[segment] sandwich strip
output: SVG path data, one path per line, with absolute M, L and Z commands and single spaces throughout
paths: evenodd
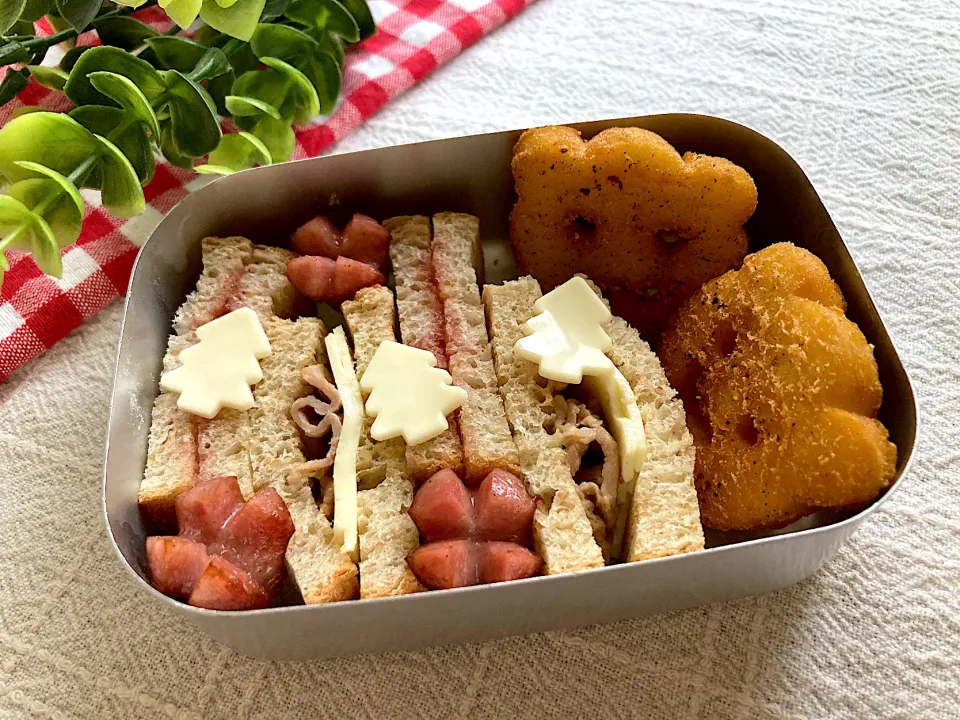
M 438 291 L 432 258 L 430 221 L 426 216 L 402 216 L 385 220 L 383 226 L 391 233 L 390 255 L 396 283 L 396 296 L 401 336 L 404 344 L 432 352 L 439 368 L 448 369 L 448 359 L 445 347 L 443 303 Z M 424 480 L 442 469 L 449 469 L 462 476 L 463 470 L 463 456 L 456 417 L 452 416 L 446 431 L 426 442 L 406 448 L 407 471 L 411 480 L 416 483 Z
M 176 408 L 177 394 L 161 391 L 153 405 L 145 472 L 138 494 L 138 502 L 143 512 L 160 527 L 171 527 L 175 524 L 174 505 L 176 497 L 195 485 L 198 480 L 224 474 L 236 475 L 246 498 L 252 494 L 252 476 L 237 443 L 216 443 L 215 438 L 234 437 L 242 422 L 242 413 L 224 410 L 214 421 L 204 421 Z M 252 307 L 263 324 L 276 315 L 289 316 L 294 312 L 295 291 L 285 277 L 285 262 L 294 255 L 286 250 L 255 245 L 245 238 L 205 238 L 202 242 L 203 270 L 196 287 L 176 313 L 174 320 L 175 334 L 170 336 L 162 370 L 168 372 L 179 367 L 179 353 L 197 342 L 194 329 L 238 307 Z
M 320 363 L 326 365 L 327 360 L 322 340 L 326 333 L 323 323 L 315 318 L 301 318 L 295 321 L 274 318 L 263 326 L 274 352 L 260 363 L 265 378 L 254 389 L 255 407 L 248 410 L 247 444 L 255 491 L 268 486 L 276 489 L 287 505 L 296 529 L 286 551 L 286 564 L 306 604 L 332 602 L 356 597 L 358 586 L 356 566 L 337 544 L 330 522 L 317 506 L 308 477 L 296 471 L 305 461 L 301 437 L 290 411 L 293 402 L 311 392 L 312 388 L 302 378 L 303 368 Z
M 547 425 L 553 421 L 553 392 L 549 384 L 545 387 L 541 384 L 536 365 L 514 354 L 514 345 L 524 334 L 522 326 L 533 315 L 535 302 L 541 295 L 539 284 L 529 276 L 497 286 L 484 286 L 483 298 L 500 392 L 508 420 L 519 452 L 520 468 L 529 491 L 538 499 L 533 528 L 536 547 L 545 564 L 546 574 L 555 574 L 604 566 L 604 560 L 558 437 L 547 432 Z
M 378 442 L 371 438 L 372 418 L 365 415 L 357 460 L 357 471 L 360 490 L 357 496 L 360 561 L 360 598 L 384 597 L 423 591 L 423 587 L 409 569 L 405 558 L 419 547 L 419 533 L 408 513 L 414 494 L 413 484 L 407 477 L 404 441 L 400 437 Z M 342 307 L 346 325 L 353 342 L 357 376 L 362 376 L 381 342 L 388 340 L 395 341 L 395 314 L 393 293 L 387 288 L 376 286 L 358 291 L 354 300 L 345 302 Z
M 633 389 L 643 418 L 646 441 L 646 456 L 637 477 L 626 530 L 626 552 L 623 559 L 630 562 L 702 550 L 705 546 L 694 479 L 695 447 L 686 425 L 683 404 L 669 383 L 659 360 L 646 342 L 641 339 L 637 330 L 616 315 L 605 328 L 612 341 L 611 358 Z
M 519 458 L 497 387 L 497 380 L 490 349 L 483 307 L 478 286 L 478 278 L 483 276 L 483 256 L 479 233 L 479 219 L 471 215 L 452 213 L 441 213 L 433 216 L 432 258 L 437 286 L 443 306 L 445 347 L 453 383 L 466 391 L 467 396 L 459 411 L 459 428 L 463 449 L 467 484 L 478 485 L 491 470 L 498 468 L 519 473 Z

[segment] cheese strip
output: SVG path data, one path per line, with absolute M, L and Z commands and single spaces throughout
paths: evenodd
M 333 527 L 335 540 L 344 552 L 355 562 L 359 561 L 357 518 L 357 457 L 363 422 L 363 403 L 349 348 L 342 328 L 337 327 L 324 339 L 332 373 L 341 398 L 343 409 L 342 429 L 333 466 L 334 490 L 334 520 Z

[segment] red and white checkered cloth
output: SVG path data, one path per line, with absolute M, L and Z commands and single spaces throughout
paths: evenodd
M 164 214 L 196 187 L 197 175 L 161 162 L 152 181 L 144 188 L 148 208 L 140 217 L 119 221 L 97 205 L 95 194 L 84 191 L 87 206 L 82 232 L 77 243 L 63 251 L 63 277 L 57 280 L 44 276 L 29 256 L 8 252 L 10 268 L 5 275 L 0 296 L 0 382 L 126 292 L 133 263 L 139 247 Z M 348 53 L 340 105 L 331 116 L 312 125 L 295 128 L 297 140 L 293 158 L 317 156 L 388 102 L 494 29 L 520 12 L 535 0 L 369 0 L 379 32 Z M 0 126 L 8 120 L 16 106 L 37 105 L 56 111 L 68 109 L 69 103 L 62 94 L 49 91 L 32 81 L 15 100 L 0 110 Z M 134 16 L 162 30 L 172 27 L 163 12 L 151 7 Z M 93 35 L 80 37 L 80 44 L 95 44 Z

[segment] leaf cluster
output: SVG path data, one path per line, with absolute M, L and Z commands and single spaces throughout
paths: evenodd
M 16 117 L 0 130 L 0 249 L 29 250 L 45 273 L 60 275 L 60 248 L 75 241 L 80 233 L 84 205 L 77 188 L 100 190 L 103 206 L 116 217 L 134 217 L 145 209 L 142 186 L 151 180 L 159 154 L 175 165 L 210 174 L 227 174 L 250 167 L 289 160 L 295 144 L 292 125 L 332 111 L 340 92 L 344 47 L 371 35 L 376 29 L 365 0 L 159 0 L 159 4 L 179 27 L 187 27 L 199 17 L 204 23 L 192 38 L 160 33 L 129 14 L 158 0 L 4 0 L 0 12 L 0 66 L 8 65 L 0 90 L 0 105 L 12 99 L 33 77 L 39 84 L 65 94 L 75 107 L 66 114 L 44 112 L 37 108 L 19 108 Z M 59 41 L 68 43 L 90 26 L 98 33 L 102 46 L 71 46 L 56 68 L 40 64 L 48 48 Z M 45 15 L 58 31 L 51 38 L 36 38 L 32 22 Z M 223 135 L 218 115 L 231 118 L 240 132 Z M 206 156 L 209 161 L 194 168 L 195 159 Z M 0 254 L 0 281 L 7 264 Z

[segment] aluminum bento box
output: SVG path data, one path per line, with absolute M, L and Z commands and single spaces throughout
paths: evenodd
M 821 513 L 774 534 L 707 534 L 707 549 L 702 552 L 575 573 L 445 591 L 317 606 L 291 606 L 244 612 L 211 611 L 192 607 L 159 594 L 144 580 L 145 532 L 137 507 L 137 490 L 143 473 L 151 412 L 172 317 L 200 275 L 200 240 L 207 235 L 242 235 L 267 244 L 283 244 L 294 228 L 333 203 L 344 209 L 382 217 L 449 211 L 477 214 L 486 252 L 488 282 L 510 277 L 515 272 L 508 248 L 508 215 L 515 199 L 510 168 L 511 151 L 521 131 L 493 133 L 343 154 L 254 169 L 221 179 L 186 197 L 165 217 L 142 248 L 134 268 L 125 308 L 109 421 L 104 474 L 104 505 L 110 542 L 142 592 L 244 654 L 271 659 L 319 658 L 477 641 L 509 635 L 606 622 L 763 593 L 798 582 L 815 572 L 900 483 L 910 462 L 917 431 L 917 413 L 910 381 L 856 266 L 822 202 L 798 164 L 774 142 L 748 128 L 718 118 L 684 114 L 667 114 L 577 124 L 587 138 L 612 125 L 640 126 L 657 132 L 682 152 L 689 150 L 729 158 L 752 174 L 759 191 L 759 206 L 748 224 L 752 250 L 783 240 L 811 250 L 824 261 L 849 303 L 848 313 L 874 346 L 885 396 L 880 415 L 898 449 L 897 478 L 886 494 L 859 513 Z

